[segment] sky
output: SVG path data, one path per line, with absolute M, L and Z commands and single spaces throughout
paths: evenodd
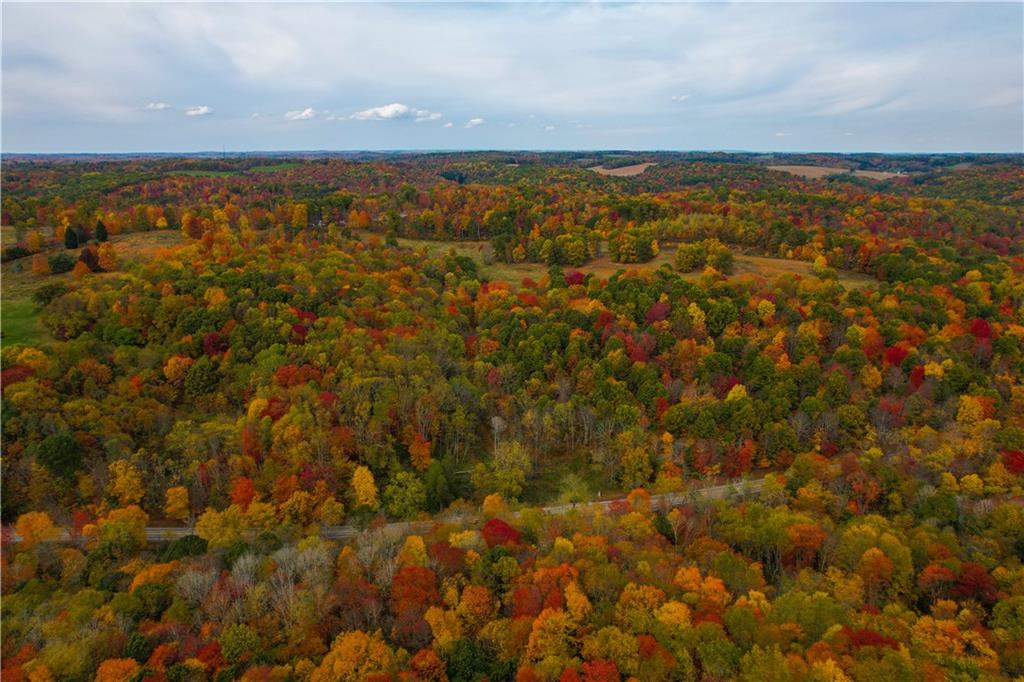
M 1017 152 L 1024 150 L 1024 2 L 959 3 L 405 4 L 196 3 L 60 4 L 2 3 L 2 152 L 180 152 L 214 150 L 570 149 L 940 152 L 946 151 Z

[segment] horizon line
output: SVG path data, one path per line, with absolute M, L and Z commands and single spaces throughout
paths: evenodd
M 7 156 L 98 156 L 109 155 L 132 156 L 179 156 L 204 154 L 226 156 L 269 154 L 400 154 L 475 153 L 572 153 L 576 152 L 654 154 L 716 153 L 725 154 L 829 154 L 845 156 L 867 154 L 900 155 L 960 155 L 997 156 L 1024 156 L 1024 151 L 924 150 L 917 151 L 899 150 L 884 151 L 878 150 L 841 151 L 821 149 L 797 150 L 764 150 L 733 148 L 695 148 L 687 149 L 643 148 L 610 148 L 554 148 L 542 149 L 520 148 L 435 148 L 337 149 L 319 148 L 232 150 L 201 149 L 185 151 L 146 150 L 142 151 L 0 151 L 0 158 Z

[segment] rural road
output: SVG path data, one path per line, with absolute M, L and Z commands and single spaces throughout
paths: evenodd
M 686 492 L 651 495 L 651 507 L 676 505 L 689 501 L 722 499 L 734 493 L 752 494 L 761 492 L 764 483 L 762 478 L 696 489 Z M 428 532 L 437 520 L 388 523 L 379 529 L 389 535 L 401 536 Z M 154 543 L 174 540 L 194 534 L 194 527 L 146 527 L 147 541 Z M 607 510 L 616 502 L 626 501 L 622 497 L 585 503 L 557 505 L 539 508 L 545 513 L 555 515 L 566 513 L 576 507 L 583 508 L 597 506 Z M 366 530 L 354 526 L 345 525 L 322 527 L 321 537 L 336 540 L 350 540 Z M 5 526 L 2 531 L 3 543 L 22 541 L 20 535 L 11 527 Z M 470 522 L 478 520 L 474 515 L 441 516 L 444 522 Z M 51 542 L 65 544 L 77 541 L 66 528 L 61 528 L 60 535 Z M 511 516 L 518 516 L 520 512 L 513 512 Z

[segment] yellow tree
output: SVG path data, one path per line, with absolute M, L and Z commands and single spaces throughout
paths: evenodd
M 167 489 L 166 493 L 164 511 L 169 518 L 184 521 L 190 516 L 190 507 L 188 491 L 184 486 L 177 486 Z
M 60 531 L 46 512 L 28 512 L 17 519 L 15 529 L 22 540 L 22 547 L 29 550 L 38 543 L 54 540 L 60 535 Z
M 321 663 L 310 675 L 310 682 L 361 682 L 371 675 L 392 673 L 396 667 L 397 662 L 393 652 L 382 639 L 379 632 L 370 635 L 358 630 L 341 634 L 334 641 L 330 650 Z
M 567 658 L 571 655 L 573 644 L 571 634 L 574 629 L 571 619 L 564 611 L 548 608 L 541 612 L 534 622 L 528 640 L 525 654 L 528 661 L 537 662 L 550 657 Z
M 132 463 L 122 459 L 112 462 L 108 467 L 108 471 L 111 477 L 110 486 L 110 494 L 116 498 L 120 505 L 124 507 L 138 503 L 144 497 L 144 489 L 142 477 L 138 470 Z
M 108 241 L 100 245 L 98 250 L 99 266 L 105 271 L 113 271 L 117 269 L 118 265 L 118 261 L 116 251 L 114 245 Z
M 376 510 L 379 506 L 379 501 L 378 490 L 372 472 L 366 466 L 360 466 L 355 469 L 353 474 L 351 483 L 356 503 L 356 506 L 365 506 Z

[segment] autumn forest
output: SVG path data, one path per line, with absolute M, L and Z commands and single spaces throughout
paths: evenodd
M 4 681 L 275 682 L 881 681 L 1006 680 L 1024 677 L 1024 162 L 1019 155 L 477 152 L 240 155 L 6 156 L 2 168 L 2 673 Z

